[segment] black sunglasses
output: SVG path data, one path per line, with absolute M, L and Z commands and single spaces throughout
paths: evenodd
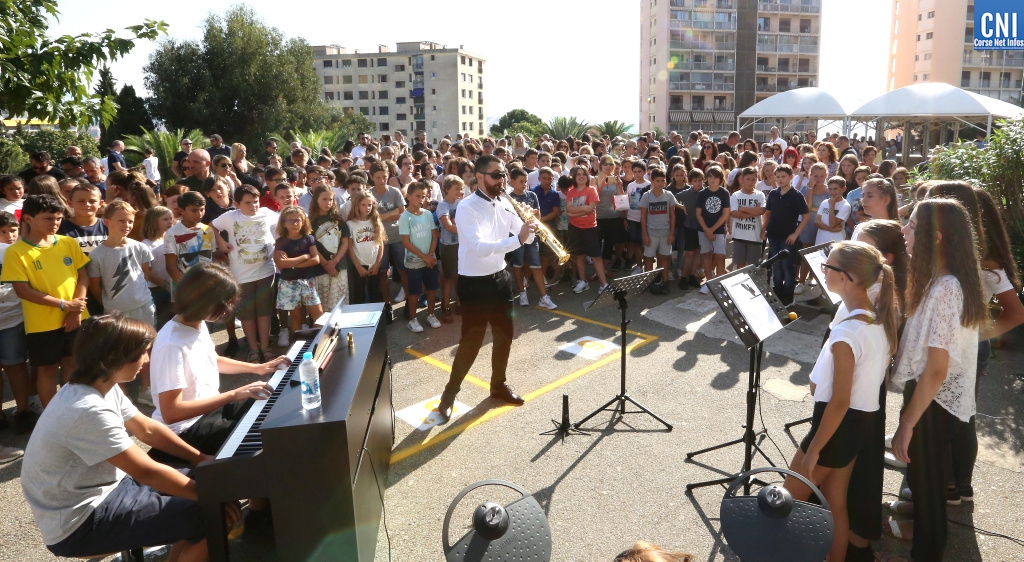
M 495 180 L 504 179 L 508 177 L 508 172 L 498 171 L 487 174 L 483 174 L 490 177 Z

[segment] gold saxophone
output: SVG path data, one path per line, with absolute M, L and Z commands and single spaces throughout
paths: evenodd
M 547 245 L 554 254 L 557 259 L 558 265 L 562 265 L 568 261 L 570 257 L 568 253 L 548 227 L 541 221 L 537 219 L 535 234 L 541 242 Z M 526 222 L 537 218 L 533 213 L 532 209 L 526 208 L 510 197 L 506 193 L 505 197 L 522 220 Z

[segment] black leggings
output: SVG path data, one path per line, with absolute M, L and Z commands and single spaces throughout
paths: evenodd
M 385 302 L 380 290 L 379 275 L 369 275 L 365 277 L 360 276 L 354 265 L 350 263 L 348 270 L 349 280 L 349 303 L 354 304 L 377 303 Z

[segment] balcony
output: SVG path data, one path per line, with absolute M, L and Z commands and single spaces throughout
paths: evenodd
M 713 45 L 714 50 L 727 51 L 736 51 L 736 42 L 720 42 Z
M 732 0 L 717 0 L 715 6 L 716 9 L 721 10 L 736 10 L 736 3 Z
M 720 30 L 736 30 L 736 21 L 715 21 L 715 29 Z
M 802 0 L 798 3 L 792 2 L 779 3 L 762 1 L 758 3 L 758 12 L 764 12 L 804 13 L 821 13 L 821 2 L 817 0 Z
M 755 86 L 755 90 L 758 92 L 777 92 L 778 90 L 776 84 L 758 83 Z
M 724 62 L 717 62 L 713 65 L 715 70 L 726 71 L 735 71 L 735 62 L 728 62 L 722 61 Z
M 693 70 L 713 70 L 715 64 L 711 62 L 697 61 L 691 61 L 690 64 Z

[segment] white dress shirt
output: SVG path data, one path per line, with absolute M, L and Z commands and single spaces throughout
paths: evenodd
M 460 201 L 454 220 L 459 232 L 458 273 L 465 276 L 487 276 L 505 269 L 505 254 L 522 246 L 518 235 L 524 223 L 505 198 L 493 200 L 478 189 Z

